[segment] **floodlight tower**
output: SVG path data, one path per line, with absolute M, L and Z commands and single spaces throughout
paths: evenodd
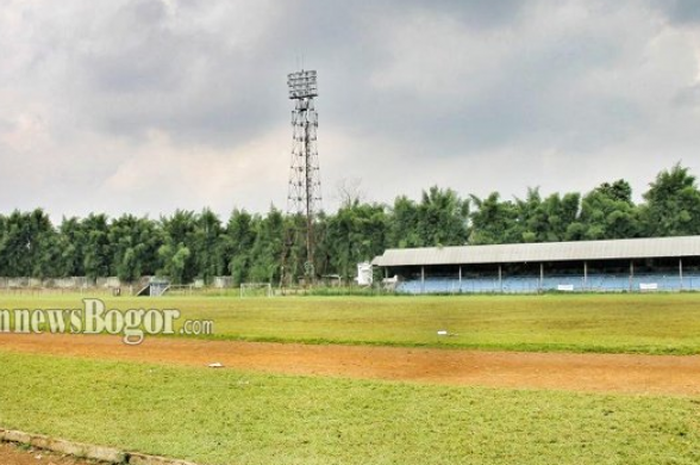
M 301 70 L 288 75 L 289 98 L 295 101 L 295 108 L 292 112 L 293 142 L 291 157 L 290 174 L 288 189 L 288 212 L 306 217 L 306 245 L 307 255 L 305 267 L 306 274 L 313 279 L 314 275 L 314 237 L 313 228 L 315 215 L 320 208 L 321 198 L 320 168 L 316 141 L 317 139 L 318 115 L 314 106 L 314 98 L 318 96 L 316 70 Z

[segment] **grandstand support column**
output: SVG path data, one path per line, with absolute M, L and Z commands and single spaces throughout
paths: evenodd
M 683 290 L 683 263 L 682 258 L 683 257 L 679 258 L 679 272 L 680 286 L 680 290 Z
M 630 267 L 629 286 L 629 292 L 632 292 L 633 290 L 634 267 L 634 265 L 633 260 L 630 260 Z
M 503 292 L 502 273 L 502 266 L 500 263 L 498 266 L 498 279 L 499 289 L 502 294 Z
M 539 287 L 539 291 L 542 292 L 543 291 L 544 271 L 544 263 L 542 262 L 540 262 L 540 270 Z
M 423 264 L 421 267 L 421 293 L 425 293 L 425 267 Z
M 459 269 L 459 287 L 461 293 L 462 285 L 462 267 L 460 264 Z

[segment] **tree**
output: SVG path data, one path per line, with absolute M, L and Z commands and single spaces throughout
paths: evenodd
M 419 226 L 419 214 L 417 205 L 414 201 L 405 196 L 400 196 L 395 199 L 390 215 L 389 232 L 388 230 L 390 247 L 404 248 L 419 247 L 423 245 L 420 235 Z
M 84 250 L 85 240 L 84 229 L 79 218 L 73 217 L 68 219 L 64 218 L 59 228 L 59 235 L 56 240 L 59 252 L 58 263 L 55 264 L 57 275 L 62 277 L 75 276 L 85 276 L 84 263 Z
M 184 278 L 187 266 L 187 262 L 191 255 L 190 249 L 182 243 L 175 245 L 165 244 L 160 247 L 158 253 L 162 263 L 161 274 L 167 276 L 173 284 L 180 284 L 186 282 Z
M 517 229 L 514 227 L 517 220 L 517 211 L 515 205 L 509 201 L 501 202 L 499 193 L 495 192 L 483 199 L 473 195 L 470 197 L 477 209 L 470 214 L 471 221 L 471 225 L 469 237 L 469 243 L 474 245 L 485 244 L 497 244 L 511 242 L 520 242 L 522 238 L 517 238 Z
M 584 196 L 581 207 L 581 212 L 578 220 L 570 225 L 567 232 L 566 240 L 595 240 L 629 238 L 638 237 L 640 233 L 639 222 L 639 212 L 632 199 L 632 191 L 628 182 L 621 179 L 611 184 L 605 182 Z
M 8 255 L 7 246 L 8 241 L 7 224 L 7 220 L 4 215 L 0 214 L 0 276 L 9 276 L 7 264 L 5 260 L 5 256 Z
M 251 260 L 251 250 L 256 238 L 256 234 L 253 222 L 253 216 L 244 210 L 235 209 L 230 216 L 227 226 L 222 239 L 222 246 L 224 261 L 227 267 L 227 270 L 233 278 L 234 283 L 239 284 L 247 281 L 249 268 Z
M 192 251 L 195 247 L 196 238 L 195 233 L 197 228 L 196 223 L 196 215 L 191 211 L 178 210 L 170 217 L 161 217 L 159 224 L 162 231 L 163 243 L 158 250 L 160 265 L 160 274 L 167 276 L 174 284 L 189 283 L 197 276 L 199 272 L 195 258 Z
M 328 258 L 329 268 L 345 279 L 351 278 L 354 274 L 357 263 L 370 260 L 375 256 L 382 253 L 386 247 L 388 218 L 384 206 L 379 204 L 365 204 L 356 200 L 352 203 L 340 208 L 336 214 L 329 217 L 326 222 L 326 232 L 324 244 Z
M 418 208 L 419 228 L 419 236 L 423 246 L 440 246 L 463 245 L 467 240 L 467 224 L 469 213 L 469 201 L 460 199 L 456 192 L 451 189 L 443 190 L 434 185 L 427 192 L 423 191 L 421 203 Z
M 700 193 L 697 187 L 695 176 L 690 174 L 688 169 L 677 163 L 672 169 L 663 171 L 658 174 L 655 181 L 650 184 L 650 188 L 643 196 L 646 201 L 641 210 L 641 215 L 644 234 L 648 236 L 672 236 L 700 234 Z
M 213 277 L 217 276 L 222 274 L 224 269 L 224 261 L 222 257 L 222 252 L 221 237 L 223 232 L 219 218 L 209 209 L 205 209 L 197 217 L 195 222 L 194 241 L 194 248 L 195 260 L 198 271 L 198 276 L 203 279 L 205 284 L 211 283 Z
M 552 194 L 544 198 L 537 188 L 529 188 L 525 197 L 504 201 L 496 191 L 483 199 L 473 195 L 464 200 L 455 191 L 434 186 L 424 191 L 418 201 L 399 195 L 390 206 L 362 201 L 357 186 L 343 184 L 339 187 L 342 204 L 334 214 L 320 213 L 316 219 L 315 274 L 339 274 L 347 279 L 354 275 L 355 264 L 381 254 L 386 247 L 413 247 L 530 242 L 607 239 L 700 234 L 700 195 L 695 176 L 677 163 L 673 168 L 660 172 L 643 197 L 645 202 L 639 206 L 633 201 L 631 185 L 623 179 L 600 185 L 582 197 L 579 193 Z M 113 274 L 128 282 L 157 273 L 169 277 L 174 283 L 187 283 L 198 277 L 209 284 L 214 276 L 230 273 L 236 284 L 250 280 L 271 282 L 281 278 L 283 262 L 286 276 L 305 275 L 306 247 L 301 236 L 306 227 L 304 215 L 286 215 L 272 207 L 266 215 L 251 214 L 243 210 L 234 210 L 224 228 L 216 214 L 207 208 L 198 214 L 181 210 L 155 221 L 126 214 L 110 221 L 104 214 L 91 214 L 84 219 L 64 218 L 57 229 L 41 209 L 0 215 L 0 276 L 45 278 L 84 274 L 92 280 Z
M 109 242 L 113 257 L 111 267 L 112 273 L 116 274 L 120 280 L 127 282 L 133 282 L 145 275 L 154 275 L 158 268 L 158 250 L 162 244 L 161 230 L 157 229 L 154 222 L 146 218 L 138 218 L 130 214 L 126 214 L 112 222 L 109 229 Z
M 44 278 L 58 275 L 59 249 L 57 242 L 57 234 L 47 214 L 40 209 L 27 213 L 15 211 L 3 221 L 4 232 L 0 250 L 0 261 L 3 267 L 3 274 L 10 277 L 27 277 Z
M 91 214 L 81 222 L 83 243 L 82 250 L 83 268 L 86 276 L 90 279 L 94 280 L 100 277 L 105 277 L 109 275 L 112 255 L 110 248 L 109 229 L 107 216 L 103 214 Z
M 546 213 L 548 227 L 543 236 L 541 241 L 565 241 L 568 228 L 572 224 L 577 220 L 579 214 L 581 198 L 580 193 L 568 193 L 562 196 L 557 193 L 551 195 L 543 202 L 542 206 Z
M 387 220 L 388 236 L 388 245 L 401 248 L 410 247 L 440 246 L 461 245 L 466 243 L 468 235 L 469 201 L 461 199 L 453 189 L 443 189 L 433 186 L 427 191 L 422 191 L 421 202 L 417 203 L 404 196 L 397 197 Z
M 253 222 L 254 234 L 254 241 L 248 257 L 250 261 L 249 277 L 251 281 L 260 282 L 274 282 L 279 280 L 280 276 L 280 262 L 283 252 L 284 218 L 281 212 L 272 206 L 265 218 L 258 218 Z

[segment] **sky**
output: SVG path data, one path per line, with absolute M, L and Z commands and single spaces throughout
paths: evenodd
M 480 0 L 379 0 L 354 2 L 330 0 L 60 0 L 0 0 L 0 213 L 42 207 L 54 218 L 100 212 L 115 216 L 127 212 L 156 218 L 179 209 L 198 210 L 207 207 L 226 217 L 235 207 L 263 213 L 272 205 L 285 210 L 291 146 L 290 114 L 294 103 L 287 99 L 286 74 L 302 67 L 318 71 L 319 152 L 324 209 L 334 211 L 344 189 L 371 201 L 391 203 L 398 194 L 416 198 L 433 184 L 480 197 L 497 190 L 504 198 L 523 197 L 531 186 L 543 192 L 588 192 L 602 182 L 628 179 L 638 200 L 659 171 L 679 162 L 700 176 L 700 2 L 696 0 L 550 0 L 484 2 Z

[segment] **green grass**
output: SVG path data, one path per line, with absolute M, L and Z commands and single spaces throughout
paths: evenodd
M 527 464 L 695 464 L 700 462 L 700 403 L 697 399 L 464 388 L 322 378 L 255 374 L 226 370 L 215 370 L 10 354 L 0 351 L 0 426 L 92 443 L 186 459 L 207 465 L 244 464 Z
M 106 298 L 107 306 L 123 309 L 139 307 L 180 308 L 184 318 L 210 319 L 215 322 L 215 334 L 207 338 L 232 340 L 420 346 L 501 350 L 671 354 L 700 354 L 700 294 L 621 295 L 472 296 L 438 297 L 289 297 L 242 299 L 234 297 Z M 0 295 L 0 308 L 80 307 L 80 296 L 20 296 Z M 451 338 L 438 336 L 436 332 L 442 328 L 454 334 Z

